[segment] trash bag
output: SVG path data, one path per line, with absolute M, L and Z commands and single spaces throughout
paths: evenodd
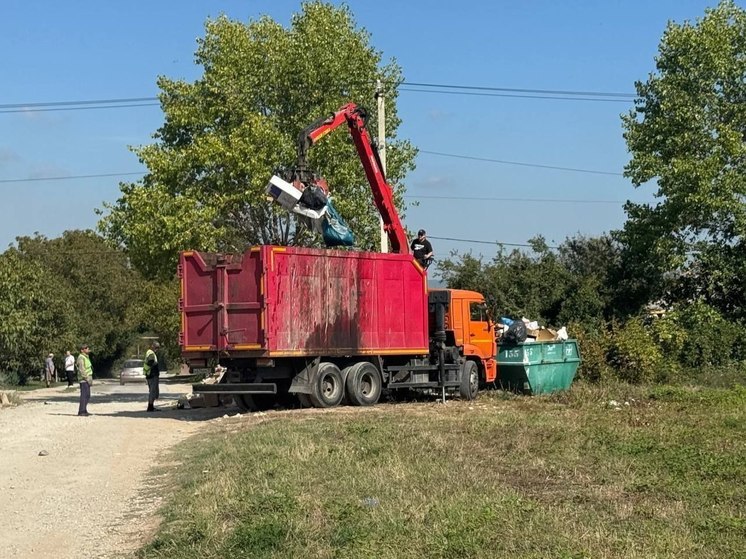
M 327 247 L 340 246 L 352 246 L 354 243 L 354 236 L 352 232 L 343 220 L 333 205 L 331 200 L 328 200 L 327 207 L 327 211 L 322 224 L 322 236 Z
M 525 324 L 523 321 L 514 321 L 503 335 L 502 339 L 502 343 L 512 345 L 516 345 L 525 342 L 527 338 L 527 332 Z
M 321 188 L 314 185 L 308 185 L 303 191 L 299 200 L 299 203 L 312 210 L 319 211 L 323 209 L 328 203 L 327 197 Z

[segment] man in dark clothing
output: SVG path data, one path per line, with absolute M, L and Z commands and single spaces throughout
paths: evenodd
M 149 390 L 147 412 L 159 411 L 154 406 L 154 402 L 159 398 L 159 365 L 156 353 L 159 349 L 160 345 L 157 341 L 153 341 L 151 348 L 147 350 L 144 363 L 143 368 L 147 381 Z
M 418 261 L 423 268 L 427 268 L 429 265 L 433 255 L 432 245 L 426 237 L 426 233 L 424 229 L 419 229 L 417 238 L 412 240 L 410 247 L 416 260 Z

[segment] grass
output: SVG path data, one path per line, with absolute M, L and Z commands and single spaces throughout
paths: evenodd
M 0 390 L 10 390 L 23 392 L 27 392 L 45 388 L 47 388 L 45 382 L 35 379 L 29 379 L 25 384 L 21 385 L 0 384 Z M 59 387 L 66 385 L 66 381 L 51 382 L 49 388 Z
M 499 392 L 485 393 L 475 402 L 387 404 L 368 409 L 352 408 L 274 412 L 221 422 L 209 434 L 190 440 L 175 451 L 179 466 L 172 470 L 161 525 L 153 540 L 140 553 L 140 557 L 331 558 L 488 558 L 499 557 L 532 558 L 743 557 L 746 550 L 746 389 L 645 388 L 620 385 L 597 387 L 577 384 L 571 392 L 543 397 L 521 397 Z

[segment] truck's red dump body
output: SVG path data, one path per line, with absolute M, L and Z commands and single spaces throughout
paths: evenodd
M 251 248 L 241 255 L 183 252 L 180 257 L 179 271 L 181 279 L 181 347 L 184 352 L 227 352 L 269 357 L 329 355 L 361 355 L 424 354 L 428 352 L 428 300 L 425 274 L 409 254 L 387 254 L 322 250 L 290 247 L 261 246 Z

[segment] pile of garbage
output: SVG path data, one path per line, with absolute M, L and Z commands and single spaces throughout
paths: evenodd
M 180 397 L 177 402 L 177 409 L 185 409 L 209 407 L 216 407 L 223 404 L 219 394 L 201 393 L 189 393 Z M 220 365 L 217 365 L 211 374 L 200 382 L 200 384 L 219 384 L 223 376 L 227 372 L 227 368 Z
M 332 198 L 325 180 L 317 178 L 314 183 L 305 184 L 296 178 L 292 183 L 274 174 L 266 187 L 266 192 L 270 198 L 285 208 L 297 214 L 308 227 L 322 236 L 327 247 L 354 245 L 354 235 L 337 211 L 332 202 Z
M 549 341 L 563 341 L 568 339 L 568 333 L 566 327 L 564 326 L 557 330 L 540 326 L 537 321 L 532 321 L 524 317 L 518 321 L 507 317 L 501 317 L 496 327 L 496 336 L 498 343 L 516 345 L 514 344 L 531 343 Z

